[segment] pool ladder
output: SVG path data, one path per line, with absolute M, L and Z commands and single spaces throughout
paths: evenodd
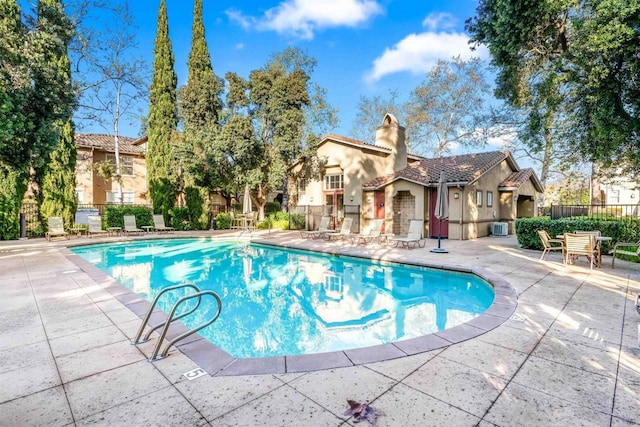
M 156 330 L 163 327 L 162 331 L 151 355 L 148 360 L 152 362 L 166 357 L 170 348 L 179 341 L 195 333 L 214 322 L 220 315 L 222 304 L 220 297 L 213 291 L 208 290 L 202 291 L 193 283 L 185 283 L 168 287 L 161 290 L 154 299 L 135 337 L 132 341 L 133 345 L 144 343 L 149 341 L 151 334 Z M 204 296 L 212 296 L 216 301 L 217 305 L 217 309 L 214 316 L 207 321 L 181 334 L 169 341 L 161 353 L 160 350 L 163 341 L 168 331 L 170 325 L 173 321 L 178 320 L 191 314 L 197 310 Z M 166 320 L 157 324 L 152 326 L 147 332 L 141 340 L 141 337 L 161 296 L 170 291 L 187 288 L 193 289 L 195 293 L 180 298 L 173 306 Z M 184 302 L 197 298 L 195 306 L 180 315 L 174 316 L 177 310 Z

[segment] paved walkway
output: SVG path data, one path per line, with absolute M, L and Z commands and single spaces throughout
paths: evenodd
M 382 258 L 466 268 L 481 268 L 505 278 L 518 291 L 518 305 L 513 316 L 498 327 L 469 340 L 427 352 L 381 362 L 302 373 L 230 376 L 202 376 L 189 382 L 182 374 L 199 366 L 179 351 L 153 364 L 145 360 L 154 342 L 138 347 L 128 344 L 141 322 L 130 306 L 117 298 L 121 286 L 73 262 L 66 245 L 88 242 L 86 238 L 48 242 L 37 239 L 15 242 L 0 242 L 0 296 L 0 425 L 94 425 L 335 426 L 350 425 L 354 422 L 343 415 L 349 399 L 368 403 L 379 411 L 378 426 L 432 425 L 437 426 L 623 426 L 640 425 L 640 352 L 638 340 L 640 317 L 634 308 L 635 295 L 640 292 L 640 265 L 618 260 L 614 271 L 607 256 L 603 268 L 590 271 L 585 260 L 564 267 L 559 254 L 549 254 L 546 261 L 539 261 L 540 252 L 519 249 L 515 238 L 485 238 L 469 241 L 442 241 L 449 254 L 430 254 L 431 240 L 424 249 L 405 250 L 373 245 L 365 246 L 302 240 L 297 232 L 281 232 L 261 237 L 278 244 Z

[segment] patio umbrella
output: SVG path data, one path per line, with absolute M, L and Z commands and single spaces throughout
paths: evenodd
M 438 220 L 438 247 L 431 250 L 431 252 L 440 253 L 446 253 L 449 252 L 441 247 L 441 231 L 442 219 L 448 218 L 449 214 L 448 197 L 448 190 L 446 184 L 445 172 L 441 171 L 437 187 L 436 202 L 434 211 L 434 215 Z
M 249 188 L 249 184 L 246 184 L 243 197 L 243 214 L 251 214 L 252 212 L 252 204 L 250 196 Z

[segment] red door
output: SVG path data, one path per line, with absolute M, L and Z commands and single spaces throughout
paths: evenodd
M 384 190 L 382 191 L 375 191 L 374 196 L 375 208 L 374 206 L 375 215 L 374 213 L 376 219 L 385 219 L 385 194 Z M 383 224 L 382 232 L 384 232 L 384 222 Z
M 430 220 L 429 233 L 431 238 L 437 238 L 439 234 L 439 226 L 440 228 L 440 238 L 448 238 L 448 218 L 440 221 L 434 216 L 437 194 L 437 190 L 432 188 L 430 198 L 431 201 L 430 206 L 429 216 Z

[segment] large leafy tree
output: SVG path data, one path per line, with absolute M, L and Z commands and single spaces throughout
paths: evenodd
M 104 171 L 109 171 L 105 177 L 115 179 L 117 190 L 117 201 L 122 202 L 123 191 L 121 178 L 119 145 L 120 127 L 121 120 L 141 120 L 141 102 L 148 97 L 148 69 L 147 62 L 139 53 L 137 31 L 133 16 L 128 7 L 128 3 L 121 0 L 111 5 L 110 12 L 114 17 L 105 24 L 104 33 L 96 44 L 86 53 L 81 70 L 95 78 L 84 82 L 88 86 L 80 88 L 82 92 L 77 119 L 102 126 L 109 134 L 113 135 L 115 156 L 115 168 L 100 168 Z
M 249 185 L 252 200 L 263 218 L 268 193 L 273 190 L 283 189 L 283 204 L 287 201 L 286 187 L 287 167 L 296 158 L 302 155 L 312 155 L 320 135 L 336 124 L 336 112 L 326 103 L 324 90 L 309 80 L 317 61 L 298 49 L 289 48 L 272 56 L 271 60 L 262 68 L 252 71 L 246 80 L 234 73 L 226 73 L 228 87 L 225 115 L 220 133 L 213 148 L 227 189 L 231 192 L 240 190 L 245 184 Z
M 177 78 L 174 68 L 174 58 L 169 33 L 168 18 L 165 0 L 161 0 L 158 15 L 154 54 L 153 73 L 150 91 L 150 98 L 148 124 L 148 145 L 146 157 L 148 185 L 155 212 L 166 215 L 173 206 L 175 201 L 175 188 L 174 184 L 175 174 L 172 170 L 174 155 L 172 143 L 177 127 L 177 113 L 176 94 Z
M 273 189 L 281 188 L 286 177 L 286 171 L 289 164 L 302 153 L 305 147 L 313 146 L 314 135 L 305 135 L 306 122 L 305 111 L 312 106 L 313 97 L 310 93 L 310 78 L 317 62 L 298 49 L 288 48 L 282 52 L 274 55 L 269 63 L 261 69 L 251 72 L 249 78 L 250 102 L 255 135 L 261 145 L 261 156 L 258 166 L 251 175 L 252 183 L 255 190 L 254 199 L 260 210 L 260 216 L 264 215 L 264 207 L 267 201 L 267 194 Z
M 356 116 L 353 122 L 351 134 L 355 138 L 366 142 L 375 140 L 375 129 L 381 124 L 385 114 L 390 113 L 397 117 L 403 123 L 403 107 L 399 100 L 399 94 L 397 90 L 389 90 L 388 97 L 376 96 L 369 98 L 365 96 L 361 96 L 358 103 Z
M 471 34 L 473 43 L 487 45 L 498 72 L 496 94 L 516 107 L 526 108 L 532 130 L 536 128 L 544 135 L 559 134 L 551 124 L 558 121 L 559 114 L 567 131 L 562 133 L 561 142 L 587 159 L 605 165 L 613 163 L 630 165 L 636 170 L 640 169 L 639 128 L 638 105 L 640 101 L 640 83 L 638 79 L 640 47 L 640 3 L 621 0 L 596 0 L 585 2 L 562 0 L 548 2 L 481 0 L 474 18 L 467 22 L 467 29 Z
M 219 176 L 216 158 L 210 153 L 219 129 L 219 121 L 222 105 L 220 97 L 223 87 L 223 81 L 214 73 L 205 37 L 205 30 L 202 18 L 202 0 L 196 0 L 194 4 L 194 19 L 192 29 L 192 43 L 188 61 L 188 75 L 187 84 L 179 89 L 179 110 L 184 138 L 178 150 L 179 163 L 183 172 L 182 183 L 183 196 L 192 217 L 190 221 L 206 225 L 210 191 L 219 188 Z
M 484 143 L 492 124 L 486 105 L 487 96 L 490 92 L 490 87 L 484 77 L 481 59 L 475 58 L 465 60 L 455 56 L 451 61 L 440 60 L 427 74 L 422 83 L 411 92 L 409 100 L 405 107 L 407 126 L 411 131 L 408 142 L 411 150 L 419 154 L 431 152 L 433 156 L 440 157 L 460 146 L 476 146 Z

